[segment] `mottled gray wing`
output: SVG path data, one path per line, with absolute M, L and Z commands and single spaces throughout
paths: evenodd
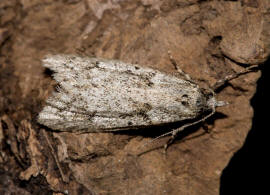
M 74 56 L 56 55 L 54 56 L 49 56 L 43 60 L 44 66 L 55 72 L 53 75 L 59 86 L 58 88 L 46 102 L 47 104 L 39 114 L 38 118 L 38 122 L 56 130 L 67 131 L 75 131 L 82 130 L 90 132 L 115 131 L 117 130 L 137 128 L 145 126 L 158 125 L 180 121 L 186 119 L 192 119 L 198 116 L 200 109 L 198 105 L 204 103 L 204 97 L 197 85 L 193 84 L 188 81 L 151 69 L 118 61 L 93 58 L 85 58 Z

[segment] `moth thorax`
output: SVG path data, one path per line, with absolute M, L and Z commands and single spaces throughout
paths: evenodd
M 224 106 L 228 104 L 227 102 L 222 101 L 218 101 L 215 97 L 215 93 L 211 90 L 201 89 L 201 91 L 203 95 L 201 98 L 201 105 L 200 105 L 202 110 L 205 111 L 215 110 L 216 107 Z

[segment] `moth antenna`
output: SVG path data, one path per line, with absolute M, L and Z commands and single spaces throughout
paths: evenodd
M 192 79 L 189 74 L 185 73 L 180 67 L 177 63 L 176 61 L 171 54 L 171 51 L 168 51 L 169 58 L 171 63 L 179 74 L 183 76 L 186 80 L 192 83 L 196 84 Z
M 203 122 L 209 118 L 216 112 L 215 105 L 213 105 L 211 113 L 210 113 L 204 117 L 203 118 L 191 123 L 188 123 L 172 131 L 171 130 L 172 136 L 164 146 L 165 153 L 167 149 L 170 144 L 173 143 L 174 139 L 175 140 L 177 133 L 178 133 L 188 127 L 191 126 L 195 125 L 201 122 Z
M 259 69 L 259 65 L 254 65 L 250 66 L 239 72 L 229 75 L 224 78 L 217 81 L 212 88 L 215 92 L 216 91 L 221 87 L 224 86 L 227 82 L 236 78 L 237 78 L 242 75 L 245 74 L 252 72 L 258 71 Z
M 213 105 L 211 113 L 210 112 L 207 116 L 203 117 L 203 118 L 191 123 L 188 123 L 176 129 L 166 133 L 154 138 L 154 139 L 151 140 L 141 146 L 142 148 L 151 143 L 155 141 L 160 138 L 165 136 L 171 134 L 172 136 L 167 142 L 164 146 L 165 153 L 167 149 L 170 144 L 173 143 L 173 142 L 176 137 L 177 133 L 179 133 L 179 132 L 184 130 L 186 128 L 190 126 L 192 126 L 204 121 L 210 117 L 214 114 L 216 110 L 215 109 L 215 105 Z

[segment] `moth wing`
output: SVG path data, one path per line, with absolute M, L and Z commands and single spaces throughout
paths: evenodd
M 43 61 L 43 65 L 54 72 L 53 76 L 59 85 L 56 92 L 46 101 L 46 105 L 39 114 L 38 118 L 38 122 L 56 130 L 65 131 L 84 131 L 91 132 L 114 131 L 124 129 L 140 128 L 146 126 L 159 125 L 194 118 L 199 114 L 197 103 L 203 98 L 203 94 L 199 90 L 198 86 L 185 80 L 152 69 L 113 60 L 107 60 L 95 58 L 85 58 L 74 56 L 56 55 L 46 57 Z

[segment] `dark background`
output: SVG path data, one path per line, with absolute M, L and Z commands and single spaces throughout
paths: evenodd
M 254 110 L 254 115 L 252 128 L 248 135 L 244 145 L 233 157 L 228 165 L 224 170 L 221 179 L 220 195 L 235 194 L 270 194 L 269 185 L 269 159 L 268 161 L 270 144 L 269 129 L 269 100 L 270 100 L 268 91 L 270 68 L 269 69 L 270 61 L 269 59 L 265 64 L 261 66 L 262 70 L 262 74 L 261 78 L 257 81 L 257 91 L 251 101 L 251 105 L 253 106 Z

